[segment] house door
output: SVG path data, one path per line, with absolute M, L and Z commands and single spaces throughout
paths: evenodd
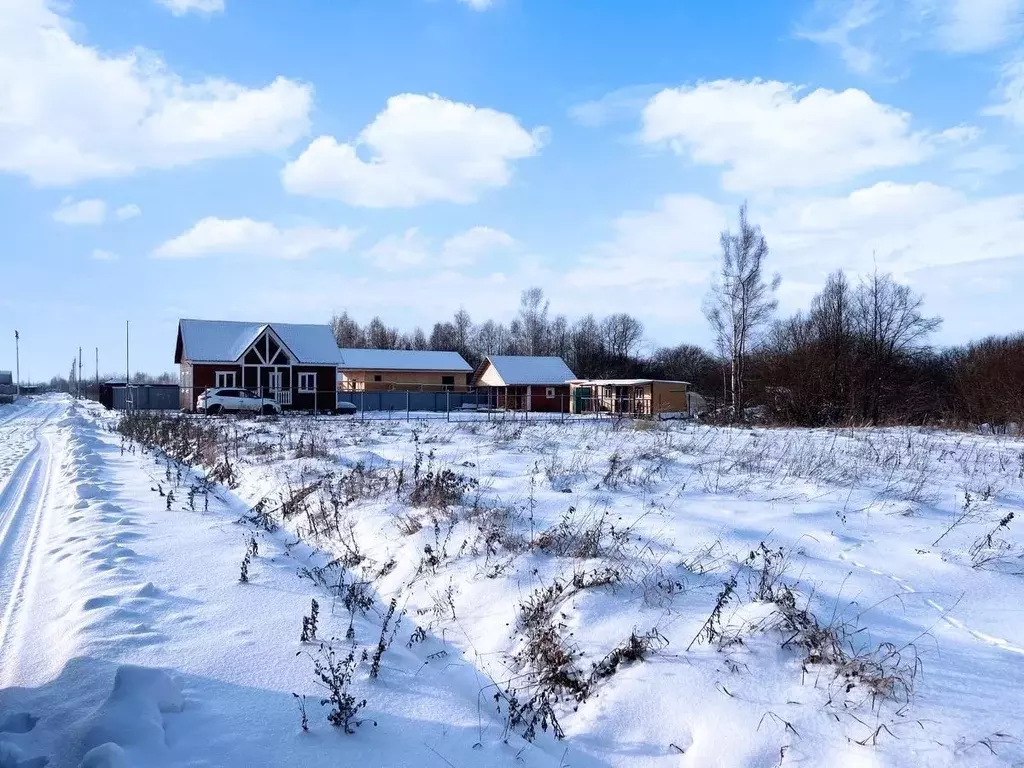
M 282 372 L 275 370 L 269 373 L 269 387 L 272 393 L 276 394 L 278 392 L 282 389 Z

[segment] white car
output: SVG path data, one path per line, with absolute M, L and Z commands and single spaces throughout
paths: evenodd
M 281 414 L 281 406 L 273 399 L 262 397 L 248 390 L 233 388 L 211 388 L 200 394 L 197 399 L 197 412 L 215 415 L 222 413 L 236 413 L 240 412 L 257 413 L 265 415 Z

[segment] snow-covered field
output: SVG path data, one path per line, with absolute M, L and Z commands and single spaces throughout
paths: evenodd
M 672 423 L 370 422 L 325 418 L 139 420 L 125 439 L 97 406 L 43 399 L 0 408 L 0 765 L 141 766 L 416 765 L 928 766 L 1024 765 L 1024 520 L 1024 441 L 919 430 L 733 430 Z M 316 665 L 337 683 L 338 702 L 325 705 Z M 308 622 L 313 599 L 319 604 L 315 632 Z M 328 723 L 332 710 L 353 732 Z

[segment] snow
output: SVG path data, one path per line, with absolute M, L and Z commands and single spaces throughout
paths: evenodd
M 0 552 L 0 765 L 104 766 L 453 765 L 647 765 L 1012 766 L 1024 761 L 1024 631 L 1023 442 L 1017 438 L 910 429 L 735 430 L 672 422 L 360 421 L 342 418 L 193 419 L 225 428 L 237 486 L 199 492 L 203 470 L 181 467 L 110 430 L 114 420 L 94 404 L 39 398 L 0 409 Z M 522 605 L 557 582 L 565 588 L 550 614 L 558 635 L 586 673 L 631 635 L 656 630 L 661 638 L 642 661 L 624 660 L 582 700 L 554 704 L 565 739 L 538 728 L 532 743 L 506 724 L 505 689 L 530 690 Z M 878 659 L 913 686 L 908 696 L 872 697 L 866 680 L 842 677 L 785 642 L 778 603 L 754 599 L 759 571 L 743 563 L 778 551 L 775 589 L 789 588 L 824 627 L 848 627 L 848 654 Z M 320 604 L 318 635 L 343 655 L 356 644 L 351 693 L 367 702 L 352 736 L 328 724 L 312 669 L 319 643 L 298 641 L 313 598 Z M 312 527 L 335 519 L 326 485 L 309 497 L 309 506 L 272 531 L 240 520 L 263 498 L 270 507 L 328 474 L 339 496 L 338 528 L 316 535 Z M 461 504 L 440 506 L 408 498 L 418 456 L 420 476 L 450 470 L 471 480 Z M 391 598 L 404 616 L 374 680 L 360 650 L 374 652 Z M 366 579 L 374 606 L 351 617 L 332 587 L 338 580 Z M 735 576 L 736 591 L 716 625 L 732 642 L 700 640 L 724 583 Z M 603 586 L 570 586 L 609 569 L 619 574 Z M 240 583 L 240 563 L 254 540 L 248 583 Z M 310 732 L 302 731 L 296 693 L 304 697 Z M 342 555 L 350 567 L 328 565 Z
M 341 355 L 329 326 L 312 324 L 262 323 L 181 319 L 179 325 L 183 348 L 182 359 L 192 362 L 236 362 L 263 331 L 268 327 L 274 331 L 299 363 L 333 365 L 341 363 Z
M 472 368 L 458 352 L 441 351 L 367 349 L 342 348 L 340 351 L 343 362 L 339 367 L 343 369 L 401 371 L 453 371 L 472 372 Z
M 488 356 L 486 359 L 498 374 L 506 386 L 529 385 L 563 385 L 577 377 L 560 357 L 548 356 Z

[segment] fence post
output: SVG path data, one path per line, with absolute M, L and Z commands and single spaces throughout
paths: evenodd
M 410 420 L 411 413 L 410 400 L 411 398 L 410 391 L 406 391 L 407 406 L 406 411 L 407 409 L 407 422 L 411 421 Z
M 360 397 L 361 405 L 360 412 L 361 416 L 361 420 L 365 421 L 365 390 L 360 392 L 361 398 Z
M 446 417 L 448 422 L 450 422 L 450 399 L 451 391 L 447 389 L 446 394 Z

